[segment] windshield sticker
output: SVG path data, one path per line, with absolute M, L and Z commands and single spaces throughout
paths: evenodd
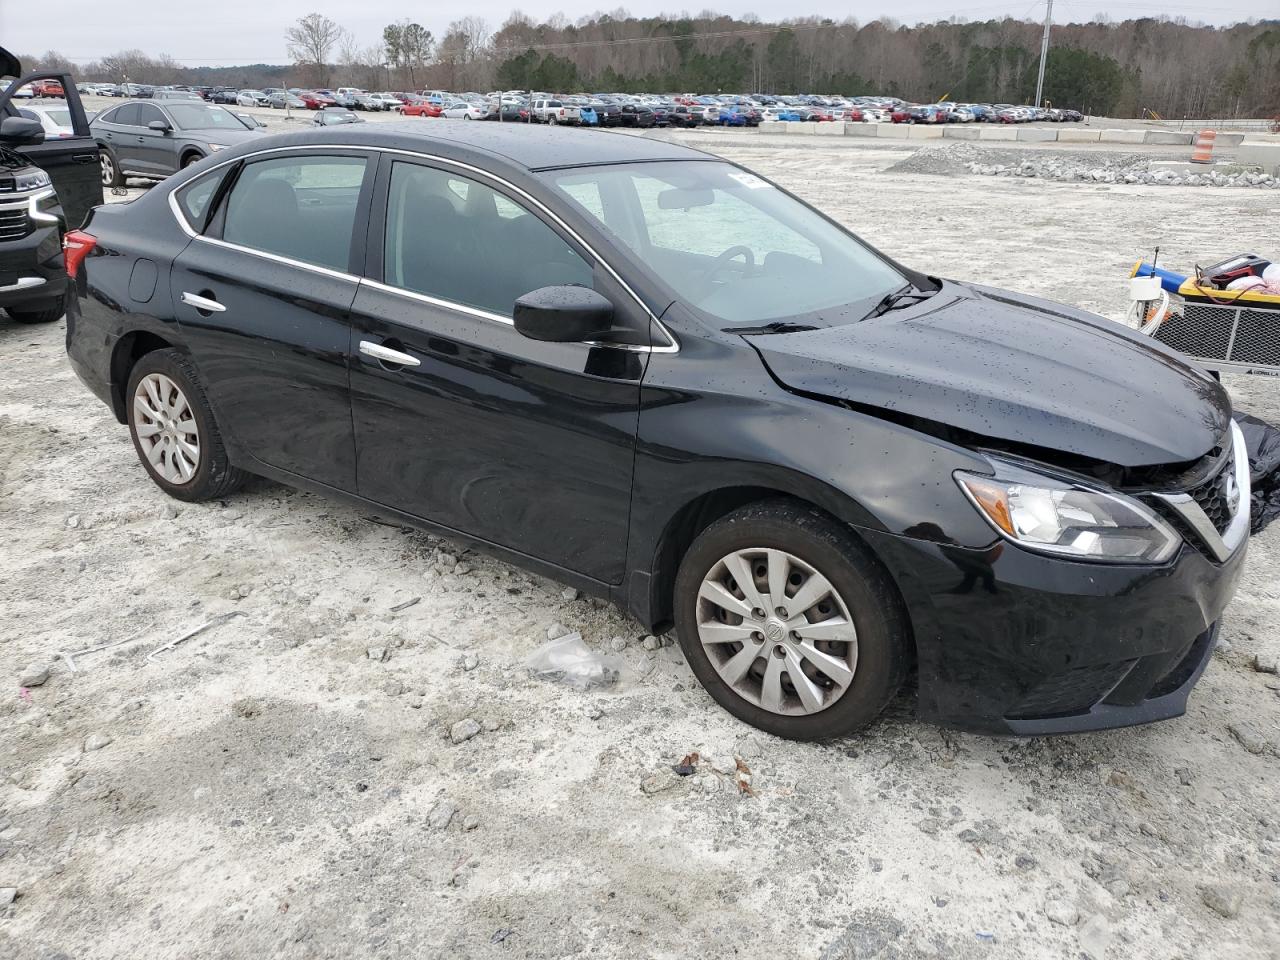
M 750 189 L 761 189 L 770 188 L 771 184 L 754 175 L 743 172 L 732 172 L 728 175 L 733 179 Z

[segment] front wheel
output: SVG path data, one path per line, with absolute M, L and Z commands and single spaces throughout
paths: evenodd
M 713 699 L 739 719 L 772 734 L 800 741 L 845 736 L 870 724 L 896 694 L 906 675 L 909 659 L 908 624 L 895 586 L 866 547 L 834 519 L 812 507 L 785 500 L 770 500 L 742 507 L 701 532 L 681 562 L 674 590 L 675 619 L 679 640 L 690 667 Z
M 124 185 L 124 178 L 114 157 L 110 150 L 104 147 L 100 153 L 101 181 L 104 187 L 118 187 Z
M 131 438 L 140 460 L 153 481 L 170 496 L 190 503 L 221 498 L 241 486 L 249 475 L 231 465 L 203 388 L 190 359 L 175 349 L 165 349 L 146 354 L 135 364 L 128 381 L 128 422 Z

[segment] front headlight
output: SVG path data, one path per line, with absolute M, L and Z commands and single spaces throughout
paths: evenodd
M 992 526 L 1006 538 L 1031 550 L 1082 560 L 1122 563 L 1161 563 L 1173 556 L 1181 541 L 1179 534 L 1153 511 L 1133 498 L 1044 475 L 993 457 L 987 457 L 996 471 L 993 477 L 958 471 L 954 475 L 962 490 Z
M 14 190 L 18 192 L 50 186 L 51 182 L 49 175 L 44 170 L 37 170 L 16 175 Z

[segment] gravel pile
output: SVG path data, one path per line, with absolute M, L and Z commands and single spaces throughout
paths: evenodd
M 897 172 L 955 175 L 966 173 L 984 176 L 1032 178 L 1076 182 L 1266 188 L 1280 189 L 1280 179 L 1251 168 L 1233 167 L 1222 170 L 1206 168 L 1203 173 L 1184 174 L 1165 169 L 1152 168 L 1152 158 L 1146 154 L 1057 151 L 1024 151 L 1009 149 L 990 149 L 963 143 L 923 148 L 891 169 Z

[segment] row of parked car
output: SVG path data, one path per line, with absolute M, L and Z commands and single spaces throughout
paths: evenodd
M 977 122 L 1020 123 L 1040 121 L 1045 122 L 1078 122 L 1084 119 L 1083 113 L 1070 109 L 1044 108 L 1006 104 L 965 104 L 950 102 L 919 105 L 904 105 L 891 111 L 889 119 L 894 123 L 958 123 Z

